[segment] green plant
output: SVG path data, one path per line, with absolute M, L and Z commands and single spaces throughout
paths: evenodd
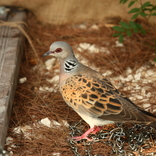
M 130 7 L 136 3 L 137 3 L 141 6 L 138 8 L 134 8 L 129 11 L 128 14 L 133 14 L 133 16 L 132 16 L 130 21 L 126 23 L 127 22 L 122 22 L 118 23 L 121 25 L 117 26 L 114 26 L 113 29 L 119 32 L 112 35 L 114 36 L 118 36 L 119 38 L 119 42 L 121 42 L 122 44 L 125 35 L 130 36 L 131 36 L 135 33 L 139 33 L 146 34 L 146 32 L 144 28 L 138 23 L 134 22 L 135 19 L 139 16 L 144 17 L 146 20 L 148 22 L 151 16 L 156 16 L 156 5 L 151 4 L 151 2 L 149 1 L 144 3 L 143 4 L 141 0 L 133 0 L 129 2 L 128 7 Z M 120 4 L 124 4 L 130 0 L 120 0 Z

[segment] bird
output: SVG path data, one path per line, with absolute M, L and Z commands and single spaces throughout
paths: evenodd
M 90 128 L 86 132 L 80 136 L 76 136 L 71 139 L 79 141 L 86 138 L 90 142 L 89 134 L 95 134 L 101 130 L 104 125 L 116 123 L 126 123 L 126 122 L 143 124 L 151 126 L 156 128 L 156 116 L 153 114 L 144 110 L 140 107 L 135 104 L 127 97 L 120 92 L 116 88 L 108 79 L 98 72 L 84 65 L 78 61 L 74 54 L 72 47 L 67 43 L 63 41 L 56 41 L 51 44 L 49 50 L 42 56 L 53 56 L 59 59 L 60 64 L 59 87 L 60 92 L 64 100 L 85 122 L 89 124 Z

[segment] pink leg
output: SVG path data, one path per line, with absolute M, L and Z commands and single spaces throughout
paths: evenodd
M 83 134 L 81 136 L 73 137 L 71 138 L 77 141 L 79 141 L 83 139 L 86 139 L 90 141 L 93 139 L 88 138 L 88 135 L 91 134 L 95 134 L 99 131 L 101 130 L 102 126 L 93 126 L 95 127 L 91 128 L 88 130 Z
M 92 134 L 96 134 L 98 132 L 102 129 L 102 126 L 94 126 L 94 130 L 90 133 Z

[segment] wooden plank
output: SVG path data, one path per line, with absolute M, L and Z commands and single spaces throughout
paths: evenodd
M 23 49 L 24 40 L 24 36 L 23 36 L 18 28 L 14 28 L 6 26 L 2 26 L 1 28 L 0 26 L 0 151 L 3 151 L 4 146 L 6 139 L 7 131 L 9 123 L 10 115 L 11 113 L 14 96 L 17 83 L 19 70 Z M 20 21 L 24 21 L 26 17 L 26 15 L 25 11 L 14 11 L 13 13 L 11 12 L 8 18 L 8 21 L 11 22 Z

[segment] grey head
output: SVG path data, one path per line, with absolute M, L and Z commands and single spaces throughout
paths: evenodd
M 68 73 L 74 71 L 72 72 L 76 71 L 78 64 L 80 65 L 80 64 L 76 58 L 75 57 L 73 51 L 71 47 L 68 43 L 61 41 L 57 41 L 53 43 L 52 43 L 48 52 L 47 52 L 42 56 L 49 56 L 47 55 L 53 56 L 58 58 L 60 62 L 60 68 L 61 72 L 65 72 Z
M 61 41 L 57 41 L 53 43 L 50 45 L 50 48 L 48 52 L 47 52 L 42 56 L 48 56 L 48 55 L 57 57 L 57 58 L 65 60 L 64 59 L 71 57 L 70 58 L 74 57 L 75 59 L 72 48 L 71 47 L 68 43 Z

